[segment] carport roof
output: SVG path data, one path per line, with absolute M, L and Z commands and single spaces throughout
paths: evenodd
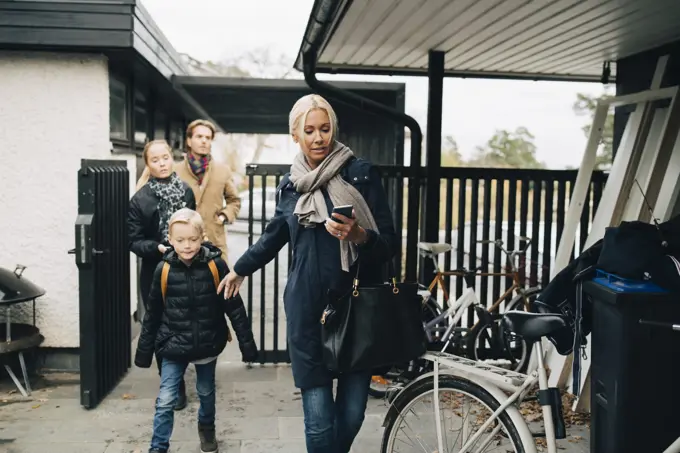
M 223 130 L 233 133 L 287 134 L 289 113 L 291 108 L 300 97 L 313 92 L 304 80 L 288 79 L 266 79 L 196 76 L 173 76 L 172 81 L 175 89 L 206 118 L 210 118 Z M 405 85 L 401 83 L 344 82 L 332 82 L 333 86 L 357 93 L 379 102 L 390 104 L 394 102 L 394 97 L 404 93 Z
M 302 70 L 302 55 L 310 50 L 316 54 L 318 72 L 405 75 L 426 75 L 429 49 L 445 51 L 445 72 L 446 76 L 575 81 L 601 81 L 605 62 L 611 62 L 611 80 L 615 77 L 617 60 L 672 42 L 680 38 L 680 3 L 676 0 L 421 0 L 315 0 L 296 64 L 297 69 Z

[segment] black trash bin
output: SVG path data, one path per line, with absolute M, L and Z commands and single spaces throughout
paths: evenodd
M 641 324 L 640 320 L 680 323 L 680 298 L 651 283 L 626 281 L 600 271 L 593 281 L 584 283 L 583 290 L 593 299 L 593 320 L 591 340 L 591 453 L 662 453 L 680 434 L 680 332 Z

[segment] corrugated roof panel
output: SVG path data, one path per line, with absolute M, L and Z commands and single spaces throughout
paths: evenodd
M 452 2 L 454 7 L 453 18 L 446 23 L 439 26 L 424 25 L 427 35 L 424 40 L 415 43 L 415 46 L 411 45 L 404 47 L 413 49 L 406 55 L 396 54 L 396 53 L 383 60 L 379 65 L 391 66 L 408 67 L 401 62 L 407 61 L 411 61 L 423 55 L 427 56 L 428 49 L 435 49 L 439 50 L 441 43 L 458 30 L 463 29 L 475 22 L 479 18 L 499 4 L 499 0 L 477 0 L 470 2 Z M 435 10 L 436 17 L 443 13 L 443 11 L 438 14 Z
M 459 15 L 459 4 L 471 5 L 476 0 L 462 0 L 453 5 L 451 1 L 441 0 L 429 0 L 409 18 L 392 38 L 389 45 L 379 49 L 361 64 L 375 66 L 388 65 L 387 61 L 392 60 L 396 61 L 403 58 L 414 49 L 418 47 L 431 36 L 432 31 L 444 27 Z
M 589 31 L 584 30 L 574 35 L 572 40 L 561 43 L 556 39 L 552 41 L 552 46 L 533 50 L 530 54 L 511 62 L 503 62 L 503 66 L 513 71 L 520 67 L 529 69 L 535 67 L 554 67 L 556 63 L 580 60 L 590 55 L 604 56 L 606 54 L 615 58 L 617 44 L 623 42 L 629 43 L 634 47 L 645 47 L 652 36 L 660 33 L 664 35 L 678 26 L 677 21 L 674 17 L 663 13 L 666 8 L 661 8 L 655 11 L 647 9 L 637 11 L 601 27 L 593 26 L 588 27 Z M 615 53 L 605 52 L 606 48 Z
M 392 4 L 388 2 L 375 2 L 370 4 L 370 7 L 364 9 L 364 13 L 358 18 L 354 32 L 345 41 L 344 45 L 335 55 L 334 60 L 344 64 L 348 62 L 357 51 L 365 42 L 369 42 L 373 31 L 382 23 L 387 19 L 392 8 Z
M 508 68 L 514 63 L 520 62 L 531 56 L 543 51 L 555 55 L 558 51 L 551 51 L 555 46 L 559 47 L 569 43 L 568 47 L 576 44 L 570 40 L 580 41 L 583 35 L 587 35 L 587 39 L 595 38 L 598 33 L 606 32 L 609 27 L 617 28 L 621 21 L 639 9 L 631 1 L 617 9 L 601 7 L 586 11 L 565 21 L 543 28 L 528 39 L 521 37 L 509 40 L 509 44 L 514 43 L 515 45 L 506 49 L 492 57 L 480 55 L 479 59 L 461 65 L 461 68 L 473 67 L 477 68 L 482 67 L 486 70 L 498 70 L 499 67 Z
M 680 1 L 674 0 L 421 0 L 353 0 L 319 56 L 317 67 L 322 71 L 326 68 L 345 72 L 426 73 L 429 49 L 446 51 L 445 67 L 448 74 L 476 76 L 579 79 L 599 80 L 604 61 L 612 61 L 680 39 Z
M 572 0 L 547 3 L 535 11 L 533 5 L 526 7 L 532 9 L 528 16 L 514 23 L 506 29 L 498 31 L 489 27 L 490 38 L 477 42 L 468 41 L 466 46 L 457 49 L 445 58 L 445 63 L 451 67 L 463 68 L 467 65 L 474 65 L 480 57 L 489 58 L 503 51 L 512 48 L 512 44 L 539 33 L 541 29 L 548 30 L 560 20 L 564 20 L 565 14 L 574 16 L 593 7 L 585 4 L 582 0 Z
M 399 32 L 402 27 L 419 11 L 423 8 L 424 4 L 432 0 L 413 0 L 409 1 L 401 0 L 392 8 L 390 8 L 390 14 L 380 23 L 373 30 L 372 34 L 367 40 L 365 45 L 360 47 L 349 60 L 349 64 L 361 64 L 369 60 L 371 56 L 382 48 L 387 54 L 391 50 L 390 46 L 394 35 Z
M 622 43 L 621 40 L 612 40 L 607 48 L 603 48 L 599 45 L 588 49 L 587 53 L 582 52 L 574 55 L 567 56 L 550 66 L 541 63 L 535 67 L 548 71 L 558 71 L 564 68 L 575 67 L 591 62 L 602 61 L 606 58 L 613 59 L 618 55 L 630 55 L 638 53 L 658 47 L 667 43 L 680 39 L 680 28 L 674 24 L 656 31 L 650 31 L 649 34 L 641 39 L 633 41 L 632 39 L 627 43 Z
M 501 25 L 504 20 L 511 20 L 513 16 L 517 17 L 525 16 L 527 9 L 532 10 L 536 10 L 536 2 L 529 0 L 501 0 L 492 7 L 484 11 L 469 22 L 459 28 L 455 29 L 446 28 L 444 32 L 447 37 L 436 45 L 437 49 L 450 52 L 458 46 L 470 43 L 474 46 L 481 39 L 483 39 L 484 34 L 490 32 L 496 34 L 504 28 Z M 422 67 L 427 67 L 428 61 L 427 48 L 418 50 L 417 58 L 404 59 L 399 62 L 398 66 Z M 439 36 L 445 36 L 441 32 Z
M 323 54 L 328 61 L 334 61 L 337 54 L 345 44 L 348 38 L 355 32 L 358 21 L 365 12 L 363 11 L 370 8 L 368 0 L 353 0 L 352 4 L 323 51 Z

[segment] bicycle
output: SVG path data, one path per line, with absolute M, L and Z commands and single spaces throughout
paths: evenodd
M 530 346 L 523 340 L 500 334 L 495 326 L 501 317 L 493 313 L 514 291 L 518 294 L 506 304 L 506 310 L 513 310 L 520 307 L 526 310 L 540 293 L 540 287 L 524 288 L 521 284 L 518 259 L 521 255 L 525 254 L 531 243 L 531 238 L 520 237 L 526 244 L 521 250 L 506 251 L 502 240 L 482 240 L 477 242 L 483 244 L 492 244 L 499 248 L 507 257 L 508 272 L 495 273 L 481 272 L 481 266 L 473 270 L 460 269 L 452 271 L 440 270 L 436 257 L 453 249 L 450 244 L 419 243 L 419 248 L 423 257 L 434 260 L 435 275 L 429 286 L 420 292 L 423 298 L 423 323 L 429 350 L 450 352 L 477 360 L 504 359 L 510 362 L 509 368 L 516 371 L 525 371 L 529 361 Z M 384 376 L 373 376 L 369 392 L 373 397 L 382 398 L 395 381 L 407 382 L 416 376 L 428 370 L 426 364 L 412 362 L 394 368 Z M 488 308 L 481 305 L 474 289 L 476 276 L 489 277 L 512 277 L 513 284 Z M 466 286 L 460 298 L 452 302 L 445 311 L 432 296 L 433 290 L 438 287 L 442 289 L 444 300 L 450 300 L 444 279 L 450 276 L 462 277 Z M 468 308 L 472 306 L 479 320 L 471 328 L 457 327 Z
M 460 344 L 467 349 L 463 355 L 476 360 L 484 360 L 504 358 L 510 360 L 510 368 L 516 371 L 525 371 L 528 364 L 529 348 L 523 347 L 521 351 L 522 356 L 516 361 L 509 345 L 501 343 L 502 338 L 493 334 L 493 324 L 500 319 L 499 309 L 501 304 L 516 291 L 517 294 L 506 304 L 505 311 L 522 308 L 527 312 L 533 300 L 540 294 L 540 287 L 526 288 L 522 285 L 518 261 L 521 256 L 525 255 L 531 243 L 531 238 L 519 237 L 519 242 L 525 242 L 524 247 L 518 250 L 507 251 L 502 240 L 481 240 L 476 243 L 496 246 L 505 254 L 507 271 L 503 272 L 481 272 L 481 266 L 472 271 L 465 270 L 443 271 L 439 269 L 436 256 L 451 249 L 450 244 L 420 244 L 421 254 L 433 261 L 435 268 L 435 276 L 427 289 L 428 305 L 436 304 L 440 308 L 438 303 L 431 295 L 435 288 L 441 288 L 445 300 L 449 301 L 449 309 L 453 308 L 453 313 L 449 310 L 449 325 L 444 327 L 434 327 L 445 318 L 442 313 L 438 319 L 433 319 L 425 323 L 429 343 L 439 340 L 430 334 L 445 331 L 440 341 L 445 341 L 445 351 L 454 342 L 461 339 L 464 333 L 466 340 Z M 512 277 L 512 285 L 488 308 L 481 304 L 474 290 L 476 276 L 487 277 Z M 444 280 L 449 276 L 462 277 L 467 287 L 460 298 L 451 304 L 450 297 Z M 458 335 L 451 338 L 450 333 L 452 325 L 456 325 L 461 321 L 462 315 L 472 305 L 479 321 L 469 328 L 453 328 Z M 459 352 L 455 350 L 449 352 Z
M 531 313 L 516 310 L 505 313 L 502 318 L 502 323 L 505 328 L 532 343 L 539 367 L 527 375 L 443 352 L 428 352 L 422 357 L 432 364 L 433 371 L 423 374 L 399 391 L 392 394 L 391 403 L 383 423 L 384 431 L 381 447 L 381 453 L 402 453 L 414 451 L 433 452 L 452 452 L 449 437 L 458 432 L 453 441 L 456 453 L 480 453 L 490 447 L 499 452 L 536 453 L 535 437 L 545 437 L 549 453 L 557 453 L 556 439 L 566 438 L 561 399 L 558 388 L 549 388 L 543 353 L 540 344 L 541 338 L 569 325 L 564 315 Z M 532 433 L 518 407 L 537 383 L 539 388 L 538 399 L 542 409 L 545 433 Z M 432 402 L 432 413 L 415 414 L 417 405 Z M 409 414 L 414 414 L 417 421 L 425 422 L 423 429 L 414 430 L 415 423 L 403 422 Z M 398 436 L 410 429 L 414 435 L 406 440 L 399 440 Z M 452 423 L 450 428 L 445 425 L 456 417 L 461 419 L 459 423 Z M 452 415 L 444 417 L 441 409 L 451 409 Z M 466 410 L 468 415 L 461 415 Z

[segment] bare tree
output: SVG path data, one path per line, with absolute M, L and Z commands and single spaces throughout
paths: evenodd
M 287 79 L 298 78 L 302 78 L 301 74 L 293 68 L 294 58 L 284 54 L 275 54 L 268 48 L 262 48 L 255 49 L 234 57 L 223 60 L 220 65 L 248 74 L 246 77 Z

